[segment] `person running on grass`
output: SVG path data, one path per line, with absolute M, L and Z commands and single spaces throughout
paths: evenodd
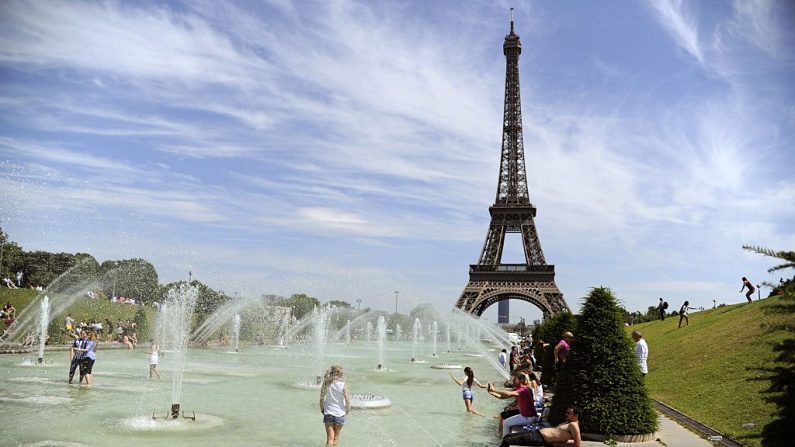
M 469 367 L 464 367 L 465 378 L 458 380 L 451 371 L 450 376 L 455 383 L 462 387 L 463 398 L 467 412 L 481 416 L 484 416 L 473 408 L 474 394 L 472 390 L 474 384 L 481 388 L 486 388 L 486 386 L 481 384 L 474 376 L 473 370 Z
M 694 309 L 696 308 L 690 307 L 689 306 L 689 301 L 685 301 L 679 311 L 680 318 L 678 327 L 681 328 L 681 326 L 683 319 L 686 323 L 686 326 L 689 326 L 688 310 Z
M 742 277 L 742 283 L 743 285 L 740 291 L 740 293 L 747 287 L 748 291 L 745 295 L 748 302 L 749 303 L 753 302 L 752 301 L 752 296 L 755 291 L 755 287 L 754 286 L 746 277 Z

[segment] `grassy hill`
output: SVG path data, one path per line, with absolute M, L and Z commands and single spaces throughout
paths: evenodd
M 762 428 L 777 417 L 777 410 L 774 404 L 767 401 L 769 395 L 765 391 L 770 385 L 770 381 L 760 367 L 772 366 L 775 356 L 772 345 L 792 336 L 783 331 L 770 331 L 769 326 L 792 321 L 795 315 L 767 313 L 771 306 L 781 302 L 777 296 L 748 304 L 726 306 L 690 314 L 690 326 L 678 328 L 679 317 L 669 317 L 664 320 L 630 326 L 627 331 L 640 330 L 649 345 L 649 373 L 646 379 L 652 397 L 748 446 L 760 446 Z M 743 424 L 751 422 L 756 426 L 751 429 L 743 429 Z
M 105 329 L 105 319 L 111 319 L 115 325 L 118 320 L 134 319 L 139 306 L 113 303 L 104 299 L 93 300 L 86 297 L 81 297 L 76 300 L 67 310 L 78 323 L 81 319 L 87 321 L 94 319 L 102 322 Z M 3 286 L 0 290 L 0 307 L 8 302 L 12 303 L 16 309 L 17 317 L 21 316 L 23 311 L 36 297 L 39 292 L 28 289 L 9 289 Z M 62 338 L 63 323 L 66 312 L 51 317 L 52 323 L 49 328 L 50 344 L 57 344 L 61 342 Z M 150 328 L 154 327 L 156 316 L 154 309 L 150 307 L 143 307 L 148 323 L 146 327 Z M 144 340 L 149 334 L 139 331 L 139 340 Z

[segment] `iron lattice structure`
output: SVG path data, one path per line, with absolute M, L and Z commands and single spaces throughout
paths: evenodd
M 469 281 L 455 307 L 479 316 L 492 304 L 508 299 L 524 300 L 540 308 L 545 317 L 563 311 L 570 311 L 554 280 L 554 265 L 547 264 L 540 243 L 534 221 L 536 209 L 529 200 L 523 142 L 519 72 L 520 38 L 514 31 L 514 24 L 512 19 L 510 32 L 505 38 L 503 47 L 506 63 L 505 98 L 501 158 L 497 192 L 494 205 L 488 208 L 492 219 L 478 263 L 470 266 Z M 502 264 L 502 257 L 506 233 L 521 233 L 526 264 Z

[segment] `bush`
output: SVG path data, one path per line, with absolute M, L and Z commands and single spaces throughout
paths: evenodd
M 573 404 L 581 408 L 580 425 L 582 432 L 616 435 L 653 433 L 657 427 L 657 417 L 646 389 L 634 353 L 634 343 L 625 332 L 620 310 L 610 290 L 606 288 L 596 288 L 591 291 L 584 304 L 574 332 L 575 337 L 566 363 L 561 369 L 550 415 L 551 422 L 558 423 L 564 420 L 566 407 Z
M 540 364 L 542 372 L 541 377 L 542 384 L 554 386 L 556 379 L 554 361 L 554 348 L 561 338 L 563 333 L 569 331 L 574 332 L 576 325 L 576 317 L 569 312 L 561 312 L 547 319 L 540 325 L 535 328 L 532 334 L 533 340 L 536 345 L 536 360 Z M 541 345 L 542 340 L 546 346 Z

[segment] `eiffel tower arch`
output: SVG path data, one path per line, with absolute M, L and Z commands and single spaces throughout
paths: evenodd
M 506 59 L 506 78 L 502 146 L 499 177 L 495 202 L 489 209 L 491 220 L 482 251 L 477 264 L 470 265 L 469 280 L 455 307 L 480 317 L 485 309 L 498 302 L 511 299 L 526 301 L 540 308 L 546 318 L 556 313 L 570 310 L 555 282 L 555 266 L 546 263 L 534 222 L 536 209 L 529 200 L 523 142 L 518 60 L 521 53 L 521 42 L 514 30 L 514 22 L 512 16 L 510 31 L 506 36 L 503 48 Z M 525 264 L 503 264 L 502 259 L 506 233 L 521 233 Z

